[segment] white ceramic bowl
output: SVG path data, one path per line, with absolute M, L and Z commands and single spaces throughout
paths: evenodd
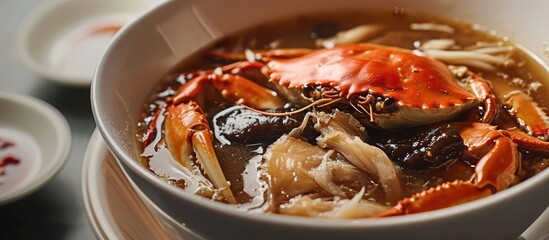
M 43 78 L 63 84 L 74 86 L 89 86 L 91 82 L 95 68 L 111 40 L 112 36 L 121 26 L 134 19 L 142 11 L 159 0 L 118 0 L 114 1 L 106 0 L 45 0 L 30 12 L 20 24 L 17 36 L 17 52 L 22 63 L 30 70 Z
M 11 187 L 5 191 L 0 191 L 0 205 L 13 201 L 34 192 L 49 181 L 62 169 L 69 153 L 71 142 L 70 128 L 66 120 L 59 111 L 47 103 L 32 97 L 11 93 L 0 92 L 0 137 L 12 142 L 15 148 L 19 148 L 23 151 L 8 152 L 14 157 L 20 160 L 19 164 L 6 168 L 6 174 L 0 177 L 0 181 L 3 185 L 0 188 Z M 10 174 L 17 174 L 22 177 L 14 181 L 5 182 L 11 179 Z
M 135 138 L 137 123 L 145 102 L 162 76 L 183 59 L 223 36 L 254 25 L 258 23 L 300 14 L 351 9 L 390 9 L 395 6 L 416 10 L 444 14 L 482 25 L 512 38 L 540 56 L 544 56 L 544 41 L 548 40 L 543 30 L 549 23 L 545 9 L 549 9 L 549 3 L 540 1 L 503 1 L 491 0 L 481 1 L 465 0 L 461 1 L 445 0 L 398 1 L 350 0 L 338 1 L 320 0 L 290 1 L 285 0 L 269 1 L 237 0 L 233 1 L 190 0 L 167 2 L 147 13 L 127 27 L 113 42 L 99 66 L 92 86 L 93 109 L 98 127 L 107 144 L 139 189 L 161 209 L 193 231 L 208 239 L 291 239 L 304 237 L 319 239 L 498 239 L 516 239 L 549 205 L 549 171 L 545 171 L 518 185 L 487 198 L 450 208 L 407 216 L 381 219 L 365 219 L 345 221 L 314 219 L 273 215 L 258 216 L 238 211 L 181 190 L 162 181 L 136 161 L 139 155 Z

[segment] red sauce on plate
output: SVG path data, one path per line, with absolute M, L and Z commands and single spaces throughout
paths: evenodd
M 93 22 L 81 26 L 61 37 L 53 46 L 50 53 L 49 59 L 51 66 L 57 69 L 71 74 L 88 76 L 91 79 L 96 66 L 109 44 L 112 38 L 123 25 L 123 23 L 109 23 L 93 24 Z
M 42 155 L 38 144 L 34 138 L 23 132 L 13 129 L 8 129 L 0 128 L 0 194 L 8 193 L 20 187 L 38 173 L 38 170 L 42 167 L 41 164 Z
M 13 156 L 9 155 L 1 157 L 3 152 L 8 149 L 16 147 L 14 143 L 0 138 L 0 176 L 5 175 L 6 173 L 6 166 L 9 165 L 17 165 L 21 162 L 20 161 L 19 159 Z

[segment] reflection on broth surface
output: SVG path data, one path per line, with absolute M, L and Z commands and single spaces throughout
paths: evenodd
M 548 135 L 546 70 L 510 40 L 487 33 L 474 24 L 422 14 L 381 12 L 346 13 L 301 17 L 256 27 L 228 37 L 184 62 L 155 91 L 139 125 L 139 139 L 143 147 L 141 163 L 160 177 L 188 191 L 256 213 L 274 213 L 327 218 L 352 218 L 399 215 L 442 208 L 484 197 L 512 186 L 545 169 L 549 163 Z

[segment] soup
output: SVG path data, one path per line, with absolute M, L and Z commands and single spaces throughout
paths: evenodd
M 255 213 L 275 213 L 315 217 L 348 218 L 397 215 L 438 209 L 487 196 L 512 186 L 545 169 L 549 163 L 548 123 L 546 113 L 547 71 L 510 39 L 488 32 L 474 24 L 422 14 L 388 11 L 384 12 L 353 12 L 302 17 L 257 26 L 226 38 L 183 62 L 155 89 L 139 124 L 138 140 L 143 146 L 141 163 L 166 181 L 188 191 Z

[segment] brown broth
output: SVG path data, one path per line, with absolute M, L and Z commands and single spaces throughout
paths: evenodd
M 264 24 L 228 37 L 218 42 L 212 47 L 240 51 L 247 49 L 292 48 L 316 48 L 312 37 L 313 31 L 325 25 L 327 32 L 336 25 L 339 31 L 363 24 L 375 23 L 382 24 L 388 30 L 373 37 L 368 42 L 410 49 L 414 49 L 417 44 L 432 39 L 450 38 L 455 40 L 455 44 L 462 47 L 474 45 L 479 42 L 498 43 L 506 45 L 514 45 L 509 40 L 478 30 L 478 26 L 462 21 L 438 17 L 426 14 L 395 14 L 391 11 L 370 12 L 369 11 L 311 16 L 303 16 L 274 23 Z M 547 82 L 549 75 L 544 68 L 525 52 L 516 49 L 510 58 L 520 67 L 499 66 L 496 72 L 472 68 L 471 69 L 491 82 L 503 82 L 511 88 L 528 92 L 534 101 L 538 103 L 546 113 L 549 105 Z M 250 145 L 234 143 L 230 145 L 224 145 L 216 141 L 216 151 L 227 180 L 231 182 L 231 187 L 239 203 L 248 203 L 255 197 L 260 197 L 261 194 L 251 195 L 244 191 L 244 177 L 258 178 L 249 173 L 249 161 L 264 152 L 271 142 Z M 184 80 L 176 73 L 194 71 L 201 69 L 212 69 L 224 64 L 210 60 L 201 52 L 191 59 L 187 59 L 165 78 L 169 81 L 162 82 L 158 89 L 154 89 L 152 100 L 144 110 L 143 119 L 139 126 L 139 138 L 141 143 L 149 124 L 156 111 L 164 105 L 163 101 L 173 94 Z M 420 171 L 404 170 L 405 196 L 409 196 L 419 191 L 456 179 L 469 180 L 474 172 L 474 163 L 459 161 L 454 164 L 434 170 L 424 170 Z M 518 175 L 521 181 L 546 168 L 549 163 L 548 156 L 522 150 L 522 167 Z M 224 101 L 216 91 L 206 89 L 208 98 L 203 105 L 212 127 L 212 118 L 221 110 L 233 104 Z M 435 31 L 415 31 L 410 29 L 411 23 L 434 23 L 447 25 L 455 29 L 454 33 Z M 176 168 L 168 165 L 169 170 L 160 175 L 178 186 L 186 186 L 190 191 L 195 191 L 185 179 L 181 180 Z M 144 166 L 151 168 L 150 160 L 155 158 L 155 167 L 163 157 L 170 157 L 161 146 L 160 151 L 146 151 L 141 161 Z M 501 111 L 495 122 L 507 127 L 518 127 L 517 123 L 504 111 Z M 369 198 L 375 198 L 382 195 L 379 190 L 372 192 Z M 255 179 L 257 187 L 267 187 L 259 179 Z M 249 210 L 261 206 L 261 199 L 259 203 L 250 204 Z M 542 85 L 535 90 L 530 87 L 537 81 Z M 161 133 L 161 129 L 157 127 L 156 132 Z M 514 79 L 521 79 L 521 81 L 511 81 Z M 384 199 L 378 202 L 385 203 Z

